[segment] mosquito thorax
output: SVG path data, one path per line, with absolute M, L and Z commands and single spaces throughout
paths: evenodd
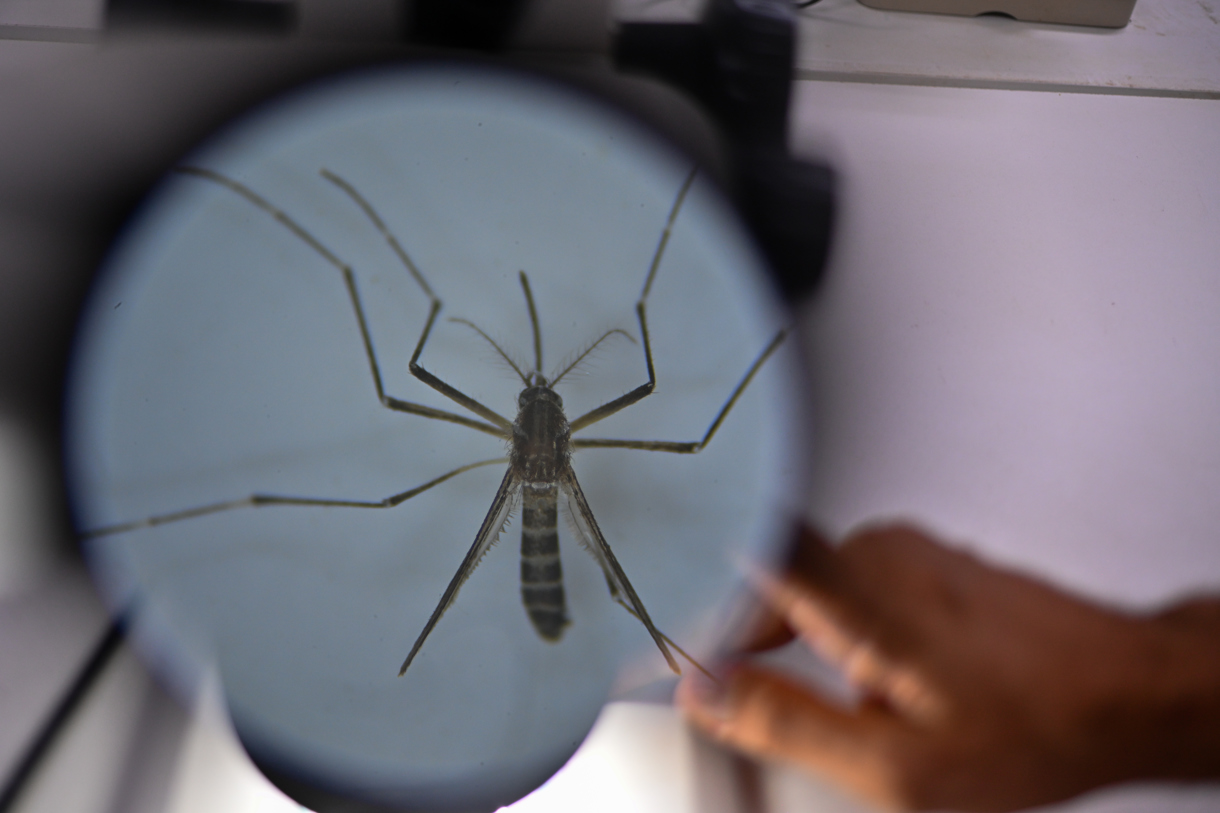
M 562 398 L 548 385 L 544 383 L 527 386 L 518 397 L 519 410 L 513 428 L 511 460 L 523 473 L 527 482 L 552 481 L 570 457 L 570 428 L 563 410 Z

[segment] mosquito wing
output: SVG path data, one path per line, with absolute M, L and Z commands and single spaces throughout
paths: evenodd
M 472 545 L 442 596 L 436 608 L 400 668 L 399 677 L 404 674 L 421 648 L 424 642 L 446 610 L 452 605 L 460 588 L 495 542 L 506 523 L 520 491 L 520 481 L 511 466 L 501 483 Z
M 680 675 L 681 670 L 666 644 L 665 636 L 655 627 L 645 608 L 611 550 L 600 529 L 572 469 L 568 467 L 559 480 L 561 487 L 567 496 L 571 518 L 586 548 L 602 568 L 612 597 L 643 623 L 672 670 Z

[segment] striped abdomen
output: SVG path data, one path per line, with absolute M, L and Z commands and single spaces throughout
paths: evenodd
M 521 587 L 523 604 L 532 623 L 540 636 L 549 641 L 559 641 L 568 622 L 559 549 L 557 524 L 558 486 L 555 482 L 527 483 L 522 488 Z

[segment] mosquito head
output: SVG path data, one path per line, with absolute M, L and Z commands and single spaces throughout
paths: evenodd
M 563 404 L 562 399 L 547 383 L 541 375 L 535 374 L 532 378 L 531 385 L 526 387 L 520 394 L 518 400 L 518 408 L 524 410 L 529 406 L 540 402 L 550 404 L 562 411 Z

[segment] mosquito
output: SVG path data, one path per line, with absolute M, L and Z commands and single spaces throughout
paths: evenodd
M 244 184 L 207 168 L 181 167 L 177 171 L 223 186 L 273 218 L 341 274 L 354 312 L 378 401 L 390 410 L 457 424 L 498 438 L 508 445 L 508 456 L 468 463 L 405 491 L 374 501 L 291 496 L 259 493 L 86 531 L 85 538 L 117 534 L 237 509 L 273 506 L 301 506 L 390 509 L 463 473 L 484 466 L 507 464 L 507 469 L 470 548 L 400 667 L 399 677 L 404 675 L 472 572 L 497 539 L 516 507 L 521 507 L 521 597 L 527 615 L 537 634 L 545 641 L 558 643 L 569 623 L 558 539 L 559 502 L 564 498 L 575 534 L 602 570 L 611 599 L 642 623 L 672 671 L 682 673 L 671 648 L 702 671 L 702 666 L 656 626 L 602 533 L 571 465 L 572 453 L 581 449 L 614 448 L 693 455 L 706 447 L 759 370 L 783 342 L 787 332 L 779 330 L 747 369 L 699 441 L 640 440 L 572 437 L 578 432 L 638 402 L 655 392 L 656 378 L 647 320 L 647 301 L 680 210 L 696 176 L 697 168 L 686 177 L 671 207 L 635 308 L 648 381 L 570 421 L 555 387 L 604 341 L 619 334 L 636 343 L 635 337 L 620 329 L 608 330 L 552 378 L 544 377 L 541 327 L 527 273 L 518 272 L 533 337 L 533 370 L 523 369 L 485 331 L 466 319 L 450 318 L 477 331 L 522 380 L 515 420 L 510 420 L 447 383 L 423 367 L 419 360 L 444 305 L 377 211 L 352 184 L 325 168 L 319 174 L 344 193 L 366 216 L 430 302 L 428 316 L 408 364 L 411 375 L 475 416 L 440 409 L 387 395 L 354 272 L 306 228 Z

